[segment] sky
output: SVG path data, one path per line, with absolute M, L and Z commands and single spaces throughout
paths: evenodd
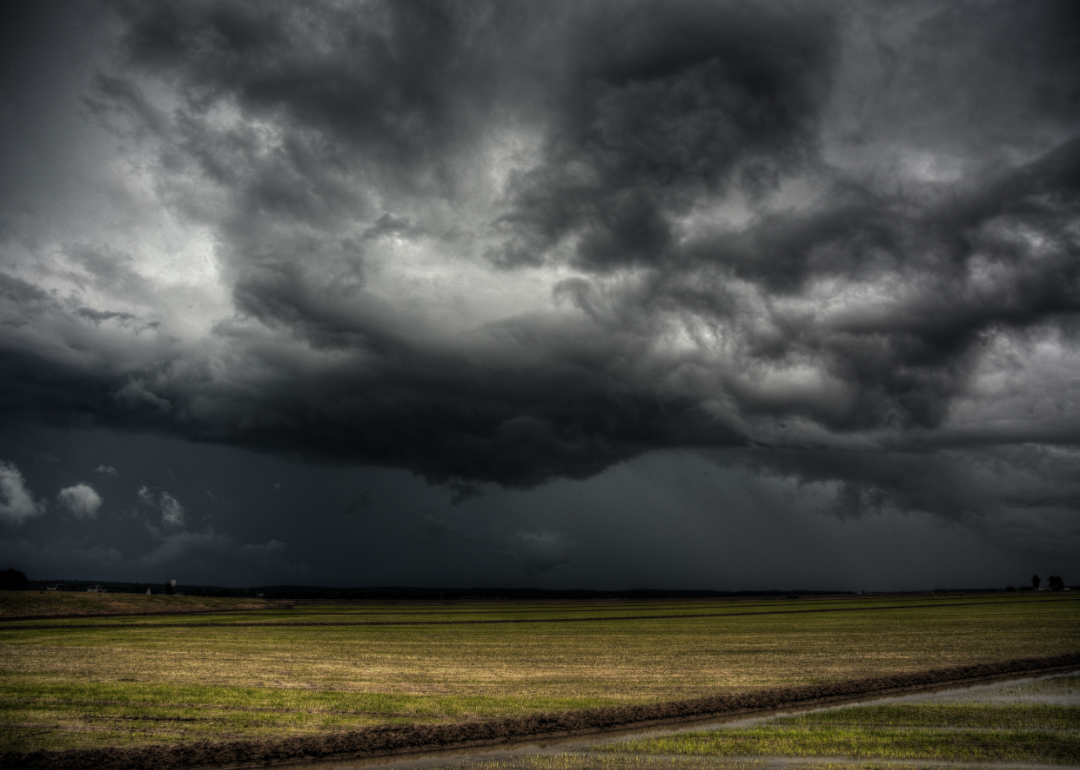
M 947 2 L 707 1 L 456 2 L 20 0 L 0 9 L 0 564 L 32 577 L 228 585 L 473 586 L 588 588 L 895 590 L 1026 585 L 1034 573 L 1080 584 L 1080 46 L 1080 6 L 1068 0 Z

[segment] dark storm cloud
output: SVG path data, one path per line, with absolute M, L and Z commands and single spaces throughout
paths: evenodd
M 747 334 L 747 355 L 760 360 L 816 359 L 854 394 L 849 408 L 837 411 L 793 403 L 793 409 L 809 409 L 820 424 L 841 431 L 885 425 L 936 427 L 944 420 L 952 400 L 965 390 L 974 355 L 991 334 L 1022 334 L 1033 328 L 1059 327 L 1072 339 L 1080 303 L 1080 272 L 1076 226 L 1080 142 L 1073 138 L 1027 165 L 984 183 L 979 190 L 954 192 L 951 201 L 912 212 L 906 200 L 865 200 L 856 205 L 841 202 L 801 217 L 771 217 L 735 237 L 707 236 L 690 246 L 695 271 L 719 271 L 766 288 L 774 296 L 799 296 L 808 283 L 854 277 L 870 283 L 890 277 L 896 279 L 895 295 L 882 297 L 883 303 L 840 313 L 822 324 L 810 313 L 768 312 L 774 328 L 762 336 Z M 747 410 L 775 410 L 778 405 L 751 391 L 740 395 Z M 725 305 L 713 310 L 718 319 L 741 315 Z M 697 304 L 692 310 L 699 315 L 712 309 Z
M 930 455 L 915 453 L 881 453 L 846 450 L 823 451 L 775 448 L 768 450 L 757 449 L 718 457 L 720 466 L 737 465 L 751 469 L 760 476 L 795 479 L 800 485 L 829 484 L 836 486 L 835 509 L 839 515 L 856 517 L 891 510 L 903 512 L 919 511 L 954 520 L 961 520 L 975 510 L 985 509 L 986 505 L 1000 490 L 981 487 L 977 478 L 981 463 L 940 454 Z M 1004 458 L 999 458 L 1000 465 L 1009 465 Z
M 584 478 L 648 450 L 681 447 L 853 445 L 924 451 L 974 440 L 982 425 L 1002 426 L 993 442 L 1078 440 L 1075 395 L 1049 381 L 1039 384 L 1064 405 L 1065 418 L 1024 418 L 1023 382 L 1004 395 L 988 395 L 999 362 L 1045 349 L 1075 365 L 1080 286 L 1080 72 L 1077 13 L 1071 3 L 869 4 L 857 8 L 831 3 L 394 3 L 114 2 L 112 54 L 86 86 L 88 116 L 111 130 L 148 180 L 136 189 L 212 244 L 215 270 L 197 279 L 222 291 L 227 310 L 211 314 L 208 293 L 178 300 L 172 282 L 179 247 L 149 234 L 134 245 L 112 245 L 107 230 L 64 244 L 63 264 L 10 272 L 25 260 L 13 245 L 0 273 L 5 409 L 87 413 L 107 425 L 145 428 L 282 453 L 407 468 L 467 499 L 485 482 L 527 488 L 558 477 Z M 944 513 L 928 486 L 901 484 L 895 474 L 923 474 L 918 454 L 886 468 L 856 455 L 790 451 L 769 466 L 790 477 L 837 481 L 855 509 L 885 505 Z M 524 533 L 513 548 L 550 567 L 569 552 L 552 536 Z M 203 313 L 211 318 L 204 333 L 180 328 Z M 459 290 L 447 284 L 459 272 L 478 285 Z
M 750 470 L 760 479 L 795 483 L 806 498 L 814 498 L 813 490 L 820 492 L 826 510 L 844 519 L 864 521 L 875 516 L 927 514 L 952 526 L 969 528 L 1006 553 L 1051 555 L 1060 563 L 1074 562 L 1080 509 L 1080 486 L 1076 478 L 1077 449 L 1026 445 L 981 447 L 925 453 L 806 449 L 760 449 L 718 452 L 711 456 L 720 468 Z
M 513 234 L 498 259 L 507 264 L 536 264 L 571 233 L 579 238 L 572 261 L 586 269 L 599 271 L 640 263 L 653 266 L 673 258 L 670 217 L 691 207 L 701 195 L 719 192 L 734 183 L 756 192 L 805 160 L 812 147 L 816 117 L 825 96 L 834 44 L 832 17 L 817 4 L 802 4 L 799 9 L 694 3 L 663 6 L 643 4 L 611 12 L 584 35 L 591 43 L 569 54 L 572 63 L 567 81 L 556 86 L 554 118 L 542 165 L 512 179 L 508 193 L 508 210 L 498 221 Z

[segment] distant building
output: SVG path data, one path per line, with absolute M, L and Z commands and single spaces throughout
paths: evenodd
M 60 586 L 58 585 L 54 585 L 56 586 L 47 586 L 46 589 L 48 591 L 55 591 L 59 590 Z
M 96 593 L 103 593 L 108 592 L 108 589 L 98 585 L 86 588 L 87 592 Z

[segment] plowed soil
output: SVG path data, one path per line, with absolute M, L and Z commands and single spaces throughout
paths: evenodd
M 867 678 L 829 684 L 772 689 L 756 692 L 648 705 L 596 708 L 507 719 L 443 725 L 385 726 L 313 737 L 301 737 L 262 742 L 242 741 L 124 749 L 99 749 L 0 755 L 0 767 L 33 770 L 156 770 L 160 768 L 224 768 L 265 766 L 308 759 L 344 759 L 470 746 L 485 746 L 540 737 L 552 738 L 700 718 L 712 715 L 728 715 L 910 691 L 936 686 L 968 683 L 1012 675 L 1031 674 L 1080 668 L 1080 652 L 1056 656 L 1013 660 L 1001 663 L 955 667 L 894 676 Z

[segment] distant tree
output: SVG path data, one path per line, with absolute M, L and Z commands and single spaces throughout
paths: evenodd
M 0 571 L 0 590 L 25 590 L 29 582 L 27 577 L 23 572 L 10 568 Z
M 1037 574 L 1032 576 L 1031 582 L 1033 589 L 1038 590 L 1041 583 L 1041 580 Z
M 1064 589 L 1064 580 L 1059 576 L 1048 576 L 1048 585 L 1051 591 L 1060 591 Z
M 174 589 L 171 582 L 167 582 L 164 586 L 163 593 L 170 595 L 174 594 Z

